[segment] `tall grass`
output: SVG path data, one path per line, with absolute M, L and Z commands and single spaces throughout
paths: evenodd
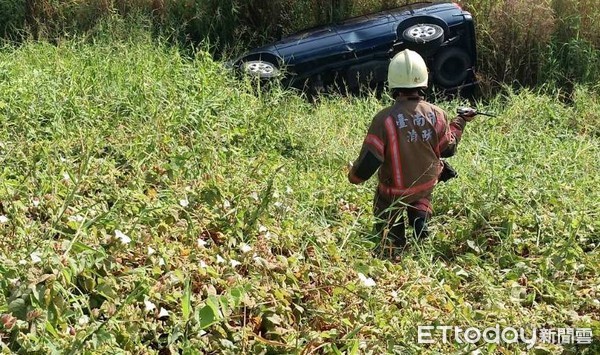
M 600 12 L 590 1 L 548 0 L 535 2 L 516 0 L 489 1 L 485 0 L 470 0 L 464 2 L 467 9 L 473 13 L 477 23 L 480 71 L 484 88 L 502 83 L 519 87 L 524 86 L 559 87 L 571 91 L 575 83 L 596 84 L 600 78 L 600 44 L 598 40 Z
M 550 42 L 555 26 L 555 16 L 549 0 L 532 3 L 528 1 L 518 0 L 506 0 L 479 4 L 475 3 L 469 4 L 479 25 L 478 27 L 479 53 L 483 67 L 482 71 L 489 79 L 499 83 L 510 83 L 517 81 L 524 85 L 530 85 L 538 83 L 538 76 L 542 69 L 542 59 Z
M 229 56 L 250 47 L 260 45 L 307 27 L 339 21 L 346 18 L 397 6 L 408 2 L 399 0 L 329 0 L 325 1 L 307 0 L 296 1 L 286 0 L 243 0 L 108 0 L 78 1 L 32 0 L 27 2 L 3 1 L 0 5 L 0 35 L 14 39 L 31 37 L 55 39 L 77 33 L 93 32 L 98 19 L 117 16 L 144 16 L 151 20 L 155 33 L 181 44 L 205 42 L 210 43 L 213 54 Z M 532 2 L 525 0 L 461 0 L 460 4 L 473 13 L 477 24 L 480 80 L 485 93 L 504 84 L 515 86 L 547 86 L 572 88 L 575 83 L 596 83 L 600 78 L 599 50 L 600 46 L 600 13 L 593 0 L 580 1 L 570 0 L 547 0 Z
M 356 155 L 370 119 L 384 103 L 374 98 L 323 98 L 313 105 L 294 93 L 276 88 L 256 91 L 251 82 L 236 82 L 207 52 L 198 50 L 191 59 L 142 30 L 127 35 L 127 22 L 109 28 L 118 38 L 70 39 L 58 43 L 30 42 L 0 50 L 0 242 L 0 349 L 15 352 L 273 353 L 406 353 L 474 351 L 476 346 L 437 343 L 427 346 L 416 344 L 417 325 L 438 324 L 465 326 L 592 327 L 596 336 L 592 347 L 538 344 L 537 351 L 595 353 L 600 333 L 598 295 L 600 169 L 599 94 L 576 85 L 573 106 L 563 106 L 555 95 L 541 95 L 525 90 L 492 99 L 486 109 L 498 113 L 496 118 L 478 119 L 467 127 L 458 155 L 451 160 L 462 176 L 436 189 L 432 239 L 412 246 L 397 264 L 370 256 L 371 200 L 375 182 L 357 188 L 346 181 L 344 166 Z M 481 351 L 513 353 L 524 349 L 520 344 L 480 347 Z M 375 279 L 376 287 L 364 285 L 357 273 Z M 460 102 L 443 103 L 450 112 Z

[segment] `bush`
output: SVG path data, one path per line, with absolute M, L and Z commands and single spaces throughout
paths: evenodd
M 25 2 L 18 0 L 4 0 L 0 2 L 0 37 L 14 39 L 18 37 L 18 30 L 23 28 L 25 23 L 26 11 Z

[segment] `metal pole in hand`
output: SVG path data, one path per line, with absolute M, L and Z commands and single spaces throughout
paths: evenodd
M 483 112 L 481 112 L 476 109 L 467 107 L 461 107 L 457 109 L 457 114 L 460 115 L 470 115 L 468 114 L 475 115 L 482 115 L 490 117 L 496 117 L 496 115 L 494 114 Z

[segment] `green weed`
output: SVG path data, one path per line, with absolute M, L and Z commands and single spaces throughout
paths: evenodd
M 562 106 L 558 93 L 511 92 L 491 100 L 485 109 L 498 113 L 498 118 L 480 118 L 468 126 L 458 155 L 451 160 L 461 177 L 437 188 L 431 240 L 413 244 L 398 264 L 371 257 L 371 200 L 375 182 L 357 188 L 346 181 L 344 166 L 357 152 L 370 119 L 384 103 L 375 98 L 323 97 L 315 104 L 279 87 L 256 91 L 252 82 L 238 81 L 200 49 L 190 58 L 143 31 L 129 37 L 64 40 L 54 45 L 36 41 L 0 50 L 0 284 L 0 348 L 15 352 L 97 352 L 341 353 L 406 353 L 468 351 L 476 348 L 438 343 L 425 347 L 415 342 L 418 324 L 487 326 L 590 327 L 599 335 L 598 274 L 600 155 L 598 129 L 598 96 L 592 89 L 576 86 L 572 106 Z M 593 352 L 594 347 L 540 346 L 538 350 Z M 501 344 L 496 350 L 515 353 L 521 346 Z M 376 287 L 365 286 L 358 273 L 374 280 Z M 449 112 L 461 103 L 443 103 Z

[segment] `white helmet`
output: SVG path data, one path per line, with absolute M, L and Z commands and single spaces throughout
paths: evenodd
M 428 71 L 424 60 L 417 52 L 407 49 L 406 49 L 394 56 L 389 65 L 388 74 L 388 84 L 390 89 L 397 88 L 416 88 L 427 87 L 428 81 Z

